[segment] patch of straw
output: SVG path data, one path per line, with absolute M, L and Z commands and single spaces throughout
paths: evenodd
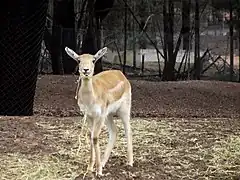
M 117 177 L 124 179 L 155 179 L 164 176 L 162 179 L 170 178 L 175 179 L 213 179 L 214 177 L 220 179 L 224 177 L 229 179 L 234 176 L 238 177 L 240 170 L 239 166 L 240 152 L 240 140 L 239 136 L 230 136 L 226 139 L 223 131 L 224 127 L 215 130 L 209 120 L 194 120 L 194 121 L 178 119 L 152 119 L 154 118 L 145 119 L 133 118 L 131 124 L 133 133 L 134 169 L 130 170 L 125 167 L 127 159 L 126 144 L 126 140 L 123 127 L 121 120 L 115 120 L 118 131 L 116 144 L 107 163 L 103 173 L 108 174 L 107 179 L 113 179 Z M 39 126 L 44 129 L 46 139 L 51 140 L 51 146 L 55 148 L 53 153 L 41 153 L 33 155 L 26 155 L 19 153 L 7 153 L 0 156 L 0 172 L 2 180 L 23 180 L 21 179 L 38 180 L 70 180 L 74 179 L 78 176 L 83 176 L 86 170 L 89 159 L 89 150 L 90 146 L 85 133 L 86 129 L 86 120 L 81 121 L 81 128 L 79 128 L 79 119 L 71 118 L 64 118 L 57 123 L 51 123 L 45 120 L 37 122 Z M 108 134 L 105 126 L 100 136 L 100 142 L 102 153 L 106 146 L 108 139 Z M 72 123 L 63 123 L 70 120 Z M 221 127 L 215 121 L 217 127 Z
M 82 141 L 81 139 L 85 140 L 87 144 L 89 141 L 87 141 L 88 139 L 88 131 L 89 131 L 88 129 L 86 120 L 87 116 L 85 114 L 83 118 L 82 122 L 83 121 L 81 125 L 81 129 L 78 137 L 79 146 L 77 151 L 77 155 L 78 155 L 82 146 Z M 85 130 L 84 138 L 82 138 L 82 136 L 84 132 Z
M 210 175 L 216 176 L 216 175 L 220 177 L 228 177 L 234 174 L 238 178 L 240 178 L 240 137 L 238 136 L 230 136 L 226 139 L 223 139 L 215 144 L 212 148 L 209 153 L 210 158 L 208 164 L 208 171 Z

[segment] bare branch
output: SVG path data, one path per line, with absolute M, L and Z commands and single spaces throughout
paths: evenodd
M 148 17 L 142 30 L 139 36 L 142 36 L 143 33 L 146 29 L 148 22 L 153 15 L 154 17 L 154 14 L 152 14 L 149 16 Z
M 163 54 L 158 48 L 157 46 L 150 37 L 146 31 L 144 31 L 143 27 L 142 30 L 145 34 L 148 40 L 149 40 L 156 50 L 161 56 L 161 57 L 165 59 L 164 55 Z M 141 24 L 136 17 L 134 13 L 127 3 L 126 0 L 122 0 L 126 5 L 133 17 L 141 29 Z

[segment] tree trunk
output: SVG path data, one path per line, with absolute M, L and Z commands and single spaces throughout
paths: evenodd
M 183 48 L 184 50 L 188 49 L 190 37 L 190 11 L 191 1 L 189 0 L 182 0 L 182 20 L 183 36 Z
M 163 74 L 167 74 L 166 73 L 165 67 L 167 66 L 168 59 L 167 48 L 168 30 L 168 16 L 166 4 L 166 0 L 164 0 L 163 5 L 163 22 L 164 28 L 163 26 L 164 32 L 163 45 L 164 61 L 164 65 Z
M 75 70 L 77 65 L 76 61 L 71 58 L 71 57 L 66 54 L 64 49 L 66 46 L 72 49 L 76 50 L 75 28 L 63 28 L 62 33 L 61 50 L 62 54 L 63 64 L 64 74 L 72 74 Z
M 95 11 L 94 8 L 94 1 L 88 1 L 87 4 L 88 22 L 87 32 L 84 36 L 83 42 L 82 45 L 82 53 L 85 53 L 94 54 L 98 51 L 100 47 L 98 47 L 99 43 L 99 40 L 97 40 L 99 34 L 98 30 L 99 31 L 100 24 L 98 24 L 95 14 L 96 13 L 91 13 Z M 102 62 L 100 58 L 96 63 L 95 65 L 94 74 L 98 74 L 99 73 L 103 70 L 102 67 Z M 99 21 L 99 18 L 98 19 Z
M 238 28 L 238 55 L 239 53 L 238 58 L 239 58 L 238 61 L 239 61 L 238 64 L 239 62 L 238 66 L 239 64 L 238 69 L 238 81 L 240 84 L 240 28 Z M 239 14 L 239 22 L 240 20 L 240 12 Z
M 87 3 L 87 13 L 88 21 L 87 32 L 84 36 L 82 46 L 82 53 L 84 53 L 95 54 L 101 47 L 101 24 L 103 20 L 107 15 L 112 7 L 114 2 L 114 0 L 88 0 Z M 103 68 L 102 67 L 102 60 L 100 59 L 96 62 L 95 66 L 94 73 L 95 74 L 102 72 Z
M 200 50 L 200 38 L 199 29 L 200 25 L 199 14 L 199 0 L 195 0 L 195 29 L 194 27 L 195 31 L 195 46 L 194 63 L 194 68 L 195 70 L 194 75 L 194 79 L 199 80 L 200 80 L 201 67 Z
M 53 74 L 72 74 L 74 71 L 76 67 L 76 62 L 69 57 L 66 53 L 61 53 L 66 51 L 63 50 L 66 46 L 74 50 L 76 49 L 75 30 L 74 28 L 75 24 L 74 4 L 74 0 L 63 0 L 61 1 L 54 1 L 53 23 L 52 40 L 51 42 L 52 48 L 51 47 L 52 53 L 52 64 Z
M 125 70 L 127 59 L 127 13 L 128 15 L 127 11 L 128 13 L 127 4 L 127 0 L 126 1 L 125 5 L 124 8 L 125 6 L 124 13 L 124 56 L 123 67 L 123 71 L 124 75 L 126 73 Z
M 168 31 L 164 33 L 167 33 L 167 42 L 163 42 L 168 44 L 166 45 L 167 49 L 168 60 L 165 64 L 163 72 L 163 81 L 171 81 L 175 80 L 175 71 L 174 71 L 176 59 L 174 56 L 174 32 L 173 27 L 174 27 L 173 23 L 174 19 L 174 4 L 172 0 L 168 0 L 168 5 L 165 7 L 168 7 L 167 18 L 168 22 L 167 20 L 168 25 L 167 27 Z M 165 6 L 167 3 L 165 4 L 164 2 Z
M 135 71 L 136 67 L 136 39 L 135 35 L 136 37 L 135 27 L 136 27 L 134 18 L 133 17 L 131 18 L 132 24 L 132 31 L 133 41 L 132 45 L 133 53 L 133 68 Z M 135 13 L 136 7 L 136 3 L 135 1 L 131 2 L 133 3 L 133 10 Z
M 240 84 L 240 8 L 239 6 L 237 10 L 238 14 L 238 22 L 237 26 L 238 36 L 238 55 L 239 61 L 238 64 L 239 62 L 238 73 L 238 81 Z
M 55 20 L 53 21 L 52 34 L 51 39 L 49 39 L 50 41 L 50 43 L 46 43 L 46 44 L 50 44 L 51 50 L 49 51 L 51 55 L 52 65 L 52 70 L 54 75 L 63 75 L 64 73 L 63 63 L 62 56 L 61 46 L 62 42 L 62 27 L 58 25 L 57 24 Z M 56 8 L 54 8 L 54 16 L 56 13 Z M 56 1 L 54 1 L 54 4 L 56 4 Z
M 6 6 L 2 8 L 1 15 L 0 50 L 1 49 L 0 55 L 1 59 L 0 83 L 0 115 L 12 115 L 16 116 L 27 115 L 33 115 L 33 107 L 38 71 L 38 66 L 41 47 L 46 19 L 47 8 L 48 4 L 47 0 L 20 0 L 11 2 L 11 6 L 8 1 L 5 1 Z
M 233 2 L 229 1 L 229 11 L 230 15 L 229 26 L 230 42 L 230 81 L 234 80 L 233 79 L 233 69 L 234 63 L 233 65 L 234 54 L 233 39 L 233 8 L 232 3 Z
M 84 36 L 83 42 L 82 45 L 82 53 L 87 53 L 94 54 L 101 48 L 100 45 L 101 44 L 100 29 L 102 20 L 106 17 L 113 5 L 114 1 L 115 0 L 92 0 L 87 2 L 87 5 L 88 21 L 88 25 L 87 32 Z M 96 62 L 95 67 L 94 74 L 96 74 L 102 72 L 103 68 L 102 67 L 102 60 L 100 59 Z

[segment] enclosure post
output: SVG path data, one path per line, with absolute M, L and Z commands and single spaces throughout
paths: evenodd
M 145 58 L 145 54 L 142 54 L 141 57 L 141 64 L 142 62 L 141 69 L 141 73 L 143 76 L 144 72 L 144 64 Z
M 158 66 L 159 72 L 158 70 L 159 76 L 161 79 L 161 73 L 162 75 L 161 68 L 161 63 L 159 55 L 159 54 L 156 50 L 158 62 Z

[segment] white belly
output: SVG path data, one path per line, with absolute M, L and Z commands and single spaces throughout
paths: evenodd
M 92 117 L 107 116 L 110 114 L 114 114 L 117 113 L 117 112 L 121 106 L 123 101 L 127 98 L 126 97 L 124 94 L 119 100 L 112 103 L 107 106 L 106 109 L 101 106 L 102 105 L 96 104 L 82 104 L 79 100 L 78 104 L 81 110 L 82 111 L 86 114 Z
M 107 115 L 110 114 L 115 114 L 118 110 L 120 107 L 122 103 L 122 98 L 117 101 L 111 104 L 109 104 L 106 111 Z
M 100 105 L 95 104 L 89 105 L 79 104 L 81 110 L 86 114 L 92 117 L 96 117 L 101 116 L 103 115 L 103 111 Z

